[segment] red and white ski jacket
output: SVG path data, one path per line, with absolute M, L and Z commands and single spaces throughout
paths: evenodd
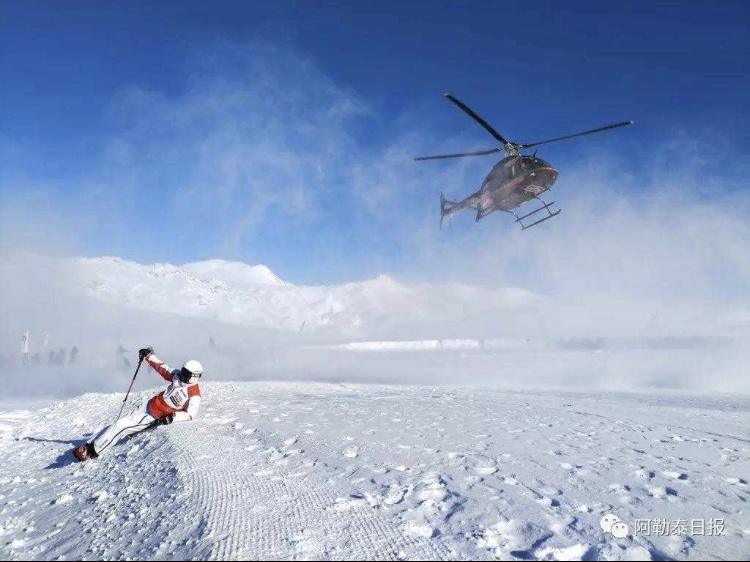
M 189 421 L 195 419 L 199 409 L 201 397 L 198 384 L 184 384 L 179 377 L 180 369 L 171 370 L 168 365 L 161 360 L 152 352 L 146 359 L 149 365 L 170 384 L 166 390 L 150 399 L 147 405 L 147 412 L 156 419 L 160 419 L 169 414 L 174 413 L 174 421 Z

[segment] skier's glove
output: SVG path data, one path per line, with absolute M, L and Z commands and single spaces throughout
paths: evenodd
M 161 425 L 167 425 L 173 423 L 174 419 L 174 413 L 170 413 L 159 419 L 158 424 Z
M 149 348 L 143 348 L 139 350 L 139 359 L 142 360 L 147 358 L 150 354 L 154 352 L 154 351 L 152 347 L 147 347 Z

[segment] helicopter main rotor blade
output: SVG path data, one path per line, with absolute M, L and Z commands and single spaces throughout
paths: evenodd
M 413 159 L 419 161 L 424 160 L 442 159 L 464 157 L 469 156 L 473 156 L 486 155 L 496 153 L 503 150 L 499 148 L 489 150 L 474 152 L 443 155 L 430 156 L 426 157 L 416 157 Z
M 452 95 L 448 93 L 443 96 L 455 104 L 476 121 L 492 135 L 495 139 L 499 141 L 504 145 L 506 145 L 510 143 L 496 131 L 485 121 L 466 105 Z
M 608 130 L 620 127 L 634 124 L 633 119 L 628 121 L 622 122 L 598 128 L 575 134 L 539 142 L 517 145 L 521 148 L 528 148 L 554 142 L 578 137 Z

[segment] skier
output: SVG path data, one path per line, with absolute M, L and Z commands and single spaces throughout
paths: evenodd
M 170 370 L 169 366 L 158 359 L 152 347 L 139 350 L 139 358 L 146 361 L 157 373 L 170 383 L 166 390 L 151 398 L 147 404 L 144 411 L 120 418 L 113 424 L 101 430 L 93 441 L 73 449 L 73 454 L 78 461 L 84 461 L 98 456 L 113 443 L 129 435 L 160 425 L 170 424 L 174 422 L 190 421 L 196 418 L 200 404 L 201 397 L 198 382 L 203 372 L 203 366 L 196 360 L 188 360 L 181 369 Z

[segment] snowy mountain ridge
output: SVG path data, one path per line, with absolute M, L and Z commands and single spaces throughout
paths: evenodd
M 402 323 L 450 324 L 451 319 L 460 324 L 466 314 L 472 311 L 509 311 L 535 303 L 542 298 L 528 291 L 516 288 L 484 289 L 455 283 L 450 285 L 402 284 L 384 274 L 373 279 L 336 286 L 296 286 L 281 279 L 265 266 L 250 266 L 242 263 L 213 260 L 177 266 L 167 263 L 144 265 L 112 257 L 97 258 L 75 258 L 72 262 L 75 278 L 87 294 L 111 304 L 213 320 L 228 323 L 289 331 L 332 330 L 355 337 L 365 322 L 373 330 L 397 327 Z
M 213 260 L 177 266 L 167 263 L 144 265 L 115 258 L 79 258 L 74 261 L 79 266 L 76 273 L 87 294 L 113 304 L 243 325 L 286 330 L 299 330 L 303 323 L 312 329 L 334 325 L 350 327 L 358 325 L 356 316 L 346 314 L 338 301 L 322 287 L 297 287 L 281 279 L 265 266 L 249 266 L 245 264 Z
M 4 288 L 9 299 L 36 299 L 50 289 L 50 280 L 72 295 L 85 295 L 118 310 L 132 309 L 216 322 L 247 328 L 330 336 L 342 343 L 347 341 L 484 340 L 499 339 L 542 340 L 614 338 L 685 338 L 750 338 L 749 309 L 741 306 L 720 307 L 688 302 L 674 303 L 645 298 L 629 299 L 592 295 L 565 299 L 517 287 L 477 286 L 461 283 L 400 282 L 387 275 L 339 285 L 298 286 L 281 279 L 267 267 L 213 259 L 179 266 L 168 263 L 141 264 L 114 257 L 60 259 L 25 255 L 12 257 L 2 262 L 9 279 L 30 280 Z
M 203 261 L 184 264 L 179 267 L 193 276 L 204 281 L 218 280 L 236 288 L 249 288 L 259 285 L 286 286 L 294 286 L 289 282 L 284 280 L 277 276 L 271 269 L 264 265 L 250 265 L 243 263 L 217 259 Z

